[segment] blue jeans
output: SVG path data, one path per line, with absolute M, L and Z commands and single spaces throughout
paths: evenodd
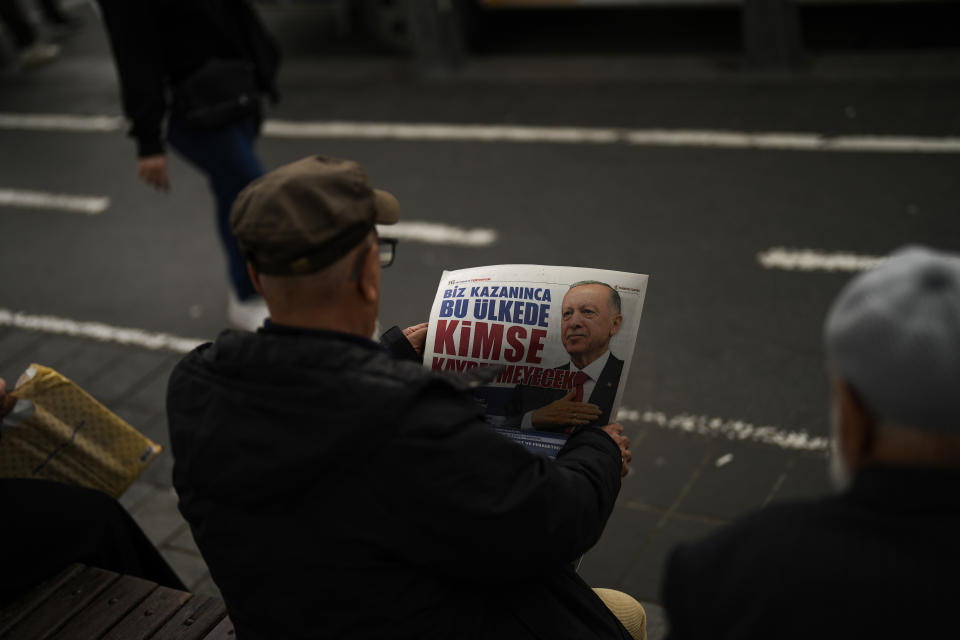
M 167 135 L 169 145 L 207 176 L 215 198 L 218 231 L 227 259 L 229 277 L 238 298 L 243 301 L 257 295 L 246 270 L 246 262 L 231 231 L 230 222 L 230 211 L 233 203 L 240 191 L 252 181 L 265 173 L 256 155 L 254 146 L 257 130 L 257 124 L 254 118 L 214 130 L 191 129 L 174 117 L 170 119 Z

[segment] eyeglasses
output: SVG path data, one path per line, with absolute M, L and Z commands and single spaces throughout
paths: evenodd
M 378 238 L 378 247 L 379 259 L 381 268 L 385 268 L 391 266 L 395 258 L 398 239 L 394 238 Z
M 396 251 L 396 247 L 398 240 L 393 238 L 381 238 L 377 237 L 377 243 L 378 255 L 381 268 L 389 267 L 394 261 Z M 358 279 L 362 266 L 369 249 L 370 245 L 366 245 L 367 248 L 359 252 L 350 274 L 350 280 L 355 281 Z

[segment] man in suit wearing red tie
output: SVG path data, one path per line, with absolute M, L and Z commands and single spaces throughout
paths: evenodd
M 573 371 L 570 389 L 556 389 L 527 385 L 518 385 L 512 402 L 514 415 L 520 415 L 519 428 L 526 429 L 569 432 L 577 426 L 608 424 L 624 363 L 609 351 L 610 340 L 619 331 L 622 321 L 620 294 L 608 284 L 596 281 L 584 281 L 572 284 L 563 299 L 561 334 L 563 344 L 571 360 L 555 369 Z

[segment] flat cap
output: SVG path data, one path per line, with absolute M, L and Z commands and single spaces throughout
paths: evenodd
M 880 419 L 922 429 L 960 433 L 960 256 L 936 251 L 921 246 L 910 246 L 897 251 L 875 268 L 859 275 L 846 285 L 829 310 L 824 327 L 827 357 L 834 372 L 853 387 L 867 407 Z
M 238 196 L 231 211 L 231 227 L 242 252 L 260 273 L 271 275 L 295 275 L 315 272 L 335 262 L 360 243 L 375 225 L 396 223 L 400 215 L 399 203 L 392 194 L 372 187 L 364 169 L 356 162 L 320 156 L 311 156 L 275 169 L 250 184 Z

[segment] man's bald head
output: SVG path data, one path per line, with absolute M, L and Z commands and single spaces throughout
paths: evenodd
M 253 265 L 249 265 L 251 277 L 258 291 L 266 301 L 272 322 L 302 327 L 334 329 L 360 335 L 370 335 L 376 320 L 379 303 L 380 271 L 376 231 L 371 231 L 365 239 L 340 259 L 320 270 L 301 275 L 270 275 L 258 273 Z

